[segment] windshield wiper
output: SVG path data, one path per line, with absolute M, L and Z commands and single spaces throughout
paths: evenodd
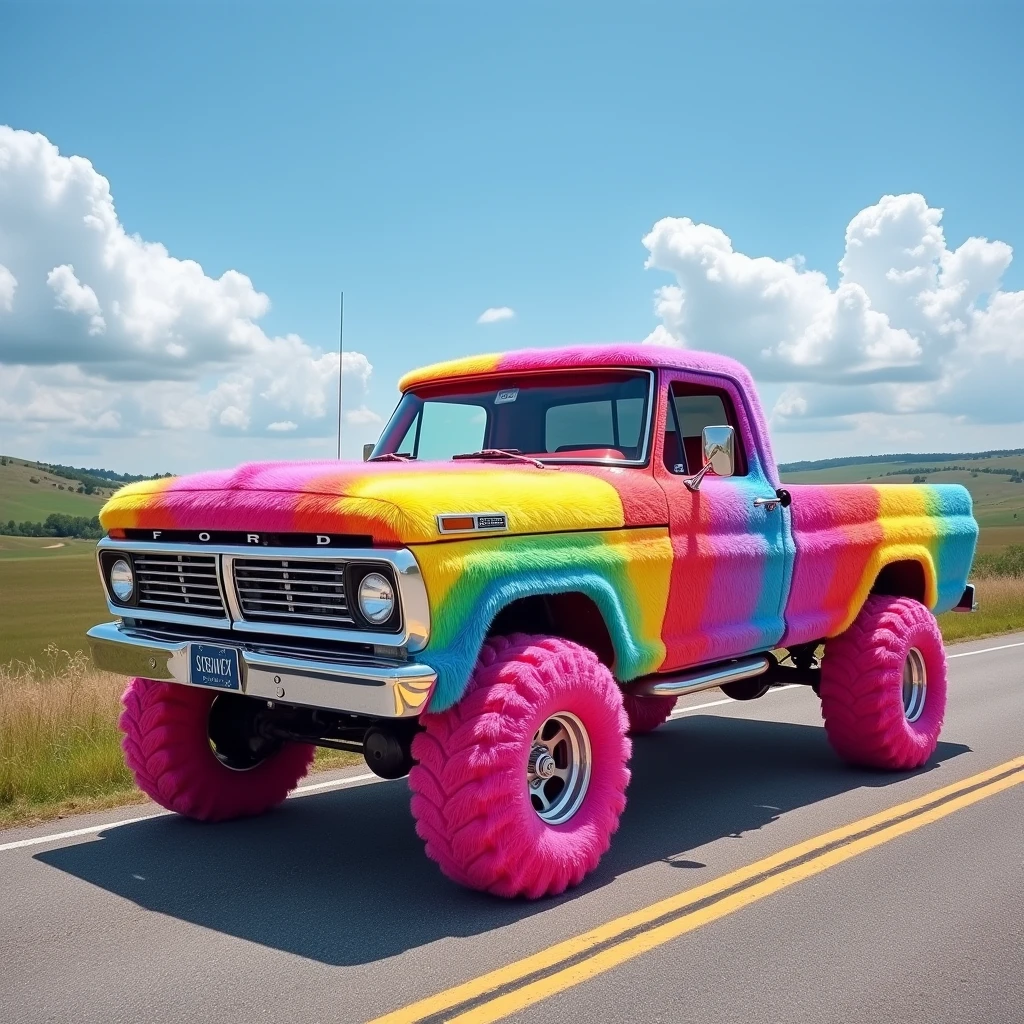
M 412 461 L 412 456 L 399 453 L 385 453 L 380 455 L 374 456 L 366 460 L 367 462 L 384 461 L 398 461 L 403 462 Z
M 506 459 L 526 463 L 542 469 L 557 468 L 550 466 L 538 459 L 523 455 L 519 449 L 504 449 L 488 448 L 476 452 L 456 454 L 452 456 L 452 460 L 469 459 Z

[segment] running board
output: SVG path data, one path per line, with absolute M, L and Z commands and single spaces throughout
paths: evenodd
M 766 673 L 775 663 L 775 659 L 768 655 L 761 655 L 688 670 L 679 673 L 652 676 L 636 682 L 630 686 L 630 692 L 638 696 L 671 696 L 676 697 L 755 677 Z

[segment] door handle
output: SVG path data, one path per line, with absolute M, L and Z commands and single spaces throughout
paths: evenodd
M 790 492 L 781 488 L 777 490 L 775 495 L 771 497 L 758 497 L 753 499 L 753 503 L 755 507 L 765 507 L 767 511 L 773 511 L 780 505 L 784 508 L 788 507 L 791 503 L 792 499 Z

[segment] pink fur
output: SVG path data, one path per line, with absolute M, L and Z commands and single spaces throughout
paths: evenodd
M 850 629 L 827 642 L 822 667 L 820 693 L 826 733 L 835 750 L 847 761 L 869 767 L 896 770 L 913 770 L 924 764 L 935 750 L 944 717 L 947 685 L 946 661 L 941 635 L 933 615 L 921 604 L 910 599 L 879 595 L 869 597 Z M 927 669 L 927 691 L 923 713 L 914 724 L 906 721 L 902 700 L 902 670 L 909 650 L 913 647 L 921 652 Z
M 127 764 L 141 789 L 156 802 L 170 811 L 204 821 L 217 821 L 260 814 L 279 804 L 306 774 L 315 754 L 314 746 L 291 742 L 258 766 L 246 771 L 235 771 L 222 764 L 213 753 L 208 738 L 207 723 L 210 707 L 217 694 L 213 691 L 137 678 L 132 679 L 122 698 L 124 708 L 118 724 L 125 735 L 122 744 Z
M 587 648 L 559 639 L 515 634 L 486 641 L 464 698 L 448 711 L 423 716 L 424 731 L 415 738 L 412 752 L 418 763 L 411 771 L 412 811 L 428 855 L 456 882 L 502 896 L 535 898 L 561 893 L 595 868 L 609 845 L 625 803 L 630 746 L 620 690 L 607 670 Z M 584 802 L 574 816 L 560 826 L 549 826 L 536 815 L 528 795 L 526 767 L 534 734 L 548 717 L 562 710 L 577 715 L 587 728 L 592 748 L 593 772 Z

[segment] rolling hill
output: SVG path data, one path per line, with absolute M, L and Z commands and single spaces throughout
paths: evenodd
M 91 517 L 96 516 L 106 499 L 119 485 L 112 483 L 110 487 L 100 489 L 91 495 L 80 493 L 81 484 L 77 481 L 65 478 L 39 468 L 37 464 L 16 458 L 4 456 L 5 465 L 0 465 L 0 526 L 11 520 L 41 522 L 51 513 Z

